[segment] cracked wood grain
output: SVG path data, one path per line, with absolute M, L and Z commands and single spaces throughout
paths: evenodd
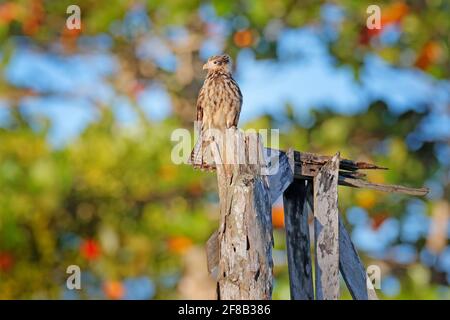
M 266 178 L 260 175 L 261 168 L 265 163 L 247 165 L 243 164 L 217 164 L 217 176 L 219 189 L 220 207 L 220 225 L 217 234 L 216 247 L 214 237 L 210 239 L 207 251 L 218 250 L 218 265 L 217 269 L 218 285 L 218 298 L 222 300 L 256 300 L 270 299 L 272 292 L 272 248 L 273 244 L 270 193 Z M 236 142 L 245 149 L 244 156 L 249 157 L 263 149 L 259 136 L 250 134 L 246 135 L 240 131 L 236 131 Z M 221 153 L 216 144 L 213 152 L 215 160 L 219 161 Z M 208 268 L 212 271 L 215 258 L 209 255 L 208 260 L 211 264 Z M 256 138 L 257 144 L 253 143 Z
M 337 190 L 339 170 L 339 152 L 333 158 L 322 167 L 314 178 L 314 219 L 316 266 L 315 270 L 316 274 L 316 299 L 321 300 L 337 300 L 339 297 L 339 247 L 338 198 L 338 194 Z
M 358 170 L 388 170 L 386 168 L 369 163 L 355 161 L 341 158 L 340 162 L 339 185 L 347 187 L 358 188 L 365 188 L 378 191 L 419 196 L 424 196 L 429 192 L 429 188 L 415 188 L 398 185 L 387 185 L 369 182 L 364 180 L 366 175 Z M 292 156 L 294 176 L 297 179 L 305 179 L 312 180 L 319 170 L 332 157 L 305 152 L 290 150 Z M 286 177 L 285 181 L 278 182 L 275 178 L 268 175 L 274 187 L 271 186 L 271 192 L 277 190 L 277 186 L 284 186 L 283 182 L 288 180 L 291 174 L 289 166 L 281 166 L 279 171 L 273 171 L 281 178 Z M 264 154 L 279 155 L 279 161 L 272 161 L 276 164 L 286 164 L 286 152 L 274 149 L 264 148 L 263 151 Z M 204 165 L 203 168 L 209 170 L 215 170 L 215 165 L 210 163 Z M 197 163 L 191 163 L 195 169 L 201 166 Z M 269 168 L 269 171 L 273 170 L 273 168 Z
M 339 269 L 350 292 L 354 300 L 377 300 L 378 298 L 373 286 L 370 286 L 367 280 L 367 274 L 363 264 L 344 224 L 341 217 L 339 215 Z M 309 184 L 306 193 L 306 199 L 308 204 L 313 212 L 313 192 Z
M 304 208 L 306 196 L 306 189 L 305 180 L 295 180 L 287 189 L 283 195 L 285 218 L 286 239 L 287 249 L 289 276 L 291 299 L 296 300 L 313 300 L 314 296 L 311 261 L 310 248 L 310 241 L 308 219 L 308 212 Z

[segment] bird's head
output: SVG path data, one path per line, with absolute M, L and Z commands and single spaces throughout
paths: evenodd
M 231 60 L 229 56 L 225 54 L 226 55 L 211 56 L 208 60 L 203 66 L 203 70 L 213 71 L 217 71 L 222 70 L 228 72 L 232 71 L 231 70 Z

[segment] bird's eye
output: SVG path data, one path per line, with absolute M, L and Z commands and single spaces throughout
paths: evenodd
M 215 64 L 217 64 L 217 61 L 212 62 Z

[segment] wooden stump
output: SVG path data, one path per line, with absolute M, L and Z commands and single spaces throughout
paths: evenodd
M 213 150 L 217 171 L 220 202 L 220 226 L 217 234 L 219 255 L 218 264 L 218 298 L 224 300 L 257 300 L 271 299 L 272 289 L 272 250 L 273 244 L 270 194 L 267 179 L 260 174 L 261 168 L 265 166 L 261 142 L 257 134 L 245 135 L 236 129 L 234 141 L 240 148 L 226 144 L 221 148 L 217 147 Z M 227 151 L 223 148 L 233 148 L 234 152 L 239 152 L 238 158 L 240 164 L 232 163 L 222 163 L 223 155 Z

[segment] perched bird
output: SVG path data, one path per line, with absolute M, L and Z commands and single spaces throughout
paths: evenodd
M 195 166 L 204 167 L 204 163 L 205 153 L 205 147 L 209 141 L 206 135 L 208 129 L 217 129 L 224 133 L 226 129 L 237 127 L 243 99 L 242 94 L 238 85 L 231 75 L 231 58 L 227 55 L 211 56 L 202 68 L 208 71 L 206 78 L 198 96 L 197 103 L 197 116 L 196 118 L 199 123 L 199 140 L 191 154 L 190 162 Z

